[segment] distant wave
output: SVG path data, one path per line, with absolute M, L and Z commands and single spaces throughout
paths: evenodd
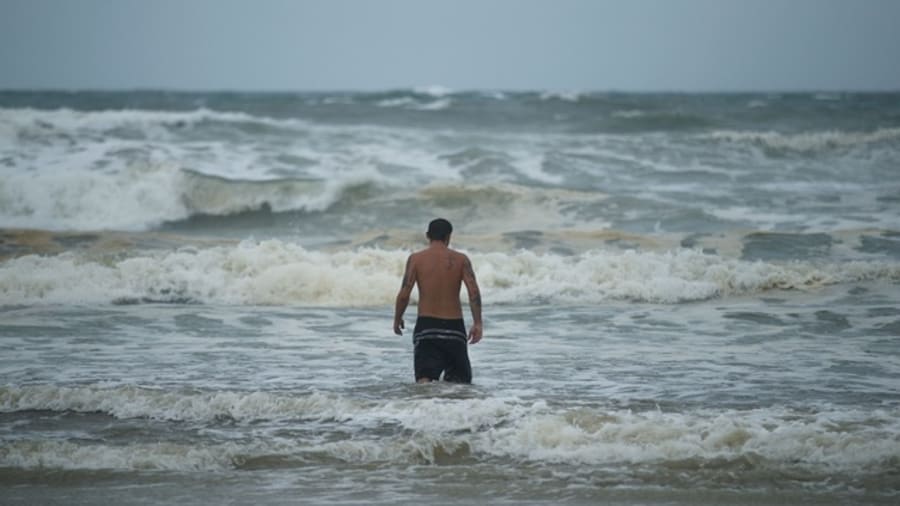
M 183 220 L 198 215 L 213 215 L 224 216 L 260 209 L 268 209 L 275 212 L 324 210 L 339 200 L 344 189 L 357 183 L 351 181 L 326 183 L 322 181 L 288 178 L 264 180 L 237 180 L 181 169 L 169 163 L 156 166 L 135 166 L 125 171 L 111 175 L 100 172 L 76 172 L 62 175 L 50 173 L 13 175 L 0 182 L 0 227 L 37 228 L 52 230 L 145 230 L 166 222 Z
M 845 197 L 813 213 L 806 200 L 835 198 L 828 185 L 869 190 L 879 183 L 878 202 L 890 202 L 891 176 L 900 136 L 900 127 L 869 131 L 777 132 L 778 127 L 796 128 L 790 108 L 783 108 L 784 118 L 766 122 L 774 131 L 740 130 L 746 120 L 728 115 L 735 105 L 744 112 L 747 98 L 716 97 L 724 106 L 683 97 L 582 94 L 576 104 L 530 92 L 512 93 L 501 100 L 482 93 L 435 90 L 396 90 L 355 95 L 352 107 L 321 105 L 326 95 L 178 96 L 180 104 L 197 109 L 180 111 L 142 110 L 0 109 L 0 227 L 57 230 L 111 230 L 144 231 L 205 217 L 234 216 L 257 212 L 290 214 L 291 221 L 315 213 L 306 230 L 326 231 L 329 226 L 343 240 L 360 230 L 338 229 L 335 224 L 386 223 L 389 228 L 409 225 L 402 207 L 412 205 L 420 211 L 451 213 L 485 230 L 630 229 L 642 232 L 660 222 L 659 231 L 718 231 L 728 227 L 766 229 L 776 225 L 803 229 L 853 226 L 848 220 L 885 228 L 891 212 Z M 774 187 L 820 180 L 825 186 L 816 194 L 786 201 L 772 195 Z M 816 159 L 785 171 L 779 156 Z M 125 93 L 116 99 L 140 104 L 149 97 Z M 215 105 L 251 112 L 223 112 L 207 108 L 204 99 Z M 774 159 L 750 167 L 760 149 Z M 416 108 L 453 110 L 449 114 L 407 111 Z M 212 235 L 224 228 L 225 220 L 212 220 Z M 271 221 L 285 233 L 288 218 Z M 806 125 L 814 115 L 804 113 L 797 121 Z M 97 97 L 75 97 L 90 105 Z M 708 130 L 726 124 L 735 130 Z M 847 120 L 864 124 L 867 116 Z M 751 174 L 765 184 L 748 182 Z
M 0 304 L 183 302 L 187 301 L 226 304 L 333 306 L 377 306 L 390 304 L 408 252 L 403 250 L 362 249 L 331 252 L 312 251 L 281 240 L 245 241 L 235 246 L 190 248 L 102 261 L 89 260 L 70 253 L 47 257 L 29 255 L 0 263 Z M 875 261 L 820 264 L 806 262 L 774 263 L 733 260 L 685 249 L 666 252 L 608 251 L 591 250 L 577 255 L 540 254 L 524 250 L 514 253 L 472 253 L 486 299 L 499 304 L 538 304 L 550 301 L 567 304 L 594 304 L 613 299 L 667 304 L 778 290 L 805 290 L 831 284 L 876 280 L 900 281 L 900 264 L 888 261 Z
M 389 211 L 392 200 L 399 198 L 415 199 L 425 205 L 452 208 L 470 207 L 472 220 L 490 220 L 500 208 L 512 213 L 507 223 L 522 222 L 524 226 L 559 218 L 563 207 L 581 202 L 592 202 L 604 196 L 598 193 L 510 184 L 467 184 L 444 181 L 406 188 L 390 186 L 388 179 L 378 176 L 335 175 L 328 180 L 286 177 L 261 179 L 246 179 L 208 174 L 180 167 L 174 163 L 136 164 L 116 172 L 85 171 L 29 173 L 15 173 L 0 181 L 0 227 L 51 230 L 111 230 L 144 231 L 200 217 L 228 217 L 250 212 L 295 213 L 323 212 L 336 208 L 361 215 Z M 529 176 L 540 185 L 555 179 L 538 169 L 526 174 L 512 164 L 515 160 L 501 152 L 465 150 L 436 158 L 435 164 L 448 164 L 455 170 L 506 171 L 519 180 Z
M 360 400 L 337 394 L 320 393 L 212 392 L 176 392 L 124 385 L 116 387 L 33 385 L 25 386 L 7 385 L 0 388 L 0 413 L 33 411 L 102 413 L 119 418 L 212 422 L 225 419 L 246 423 L 263 420 L 302 420 L 323 424 L 340 423 L 347 431 L 360 427 L 379 427 L 379 438 L 256 438 L 222 442 L 211 441 L 132 443 L 123 446 L 83 440 L 14 439 L 0 447 L 0 467 L 21 469 L 215 471 L 253 466 L 290 467 L 335 459 L 361 464 L 436 463 L 454 454 L 483 458 L 502 458 L 525 463 L 566 463 L 593 465 L 673 466 L 685 472 L 753 472 L 758 478 L 800 468 L 810 480 L 827 480 L 835 475 L 876 477 L 897 472 L 899 413 L 894 409 L 859 412 L 826 409 L 798 412 L 779 407 L 750 410 L 703 410 L 684 412 L 637 411 L 598 407 L 569 409 L 511 398 L 459 399 Z
M 413 88 L 414 93 L 423 94 L 438 98 L 441 98 L 454 93 L 454 90 L 444 86 L 438 85 L 431 85 L 418 87 Z
M 679 132 L 696 130 L 714 125 L 713 119 L 699 114 L 673 110 L 649 110 L 627 109 L 625 110 L 616 110 L 609 114 L 611 122 L 599 125 L 598 131 L 611 133 L 652 132 Z
M 250 180 L 237 180 L 207 175 L 187 170 L 182 172 L 181 200 L 191 213 L 226 215 L 259 208 L 265 206 L 277 212 L 289 210 L 308 209 L 322 210 L 335 201 L 335 197 L 331 195 L 322 195 L 326 185 L 321 181 L 286 178 L 260 181 Z
M 376 105 L 380 107 L 391 108 L 401 108 L 424 111 L 435 111 L 447 109 L 452 106 L 453 101 L 449 98 L 439 98 L 429 101 L 422 101 L 410 96 L 404 96 L 396 98 L 389 98 L 378 101 Z
M 131 386 L 107 388 L 89 387 L 59 387 L 50 385 L 0 387 L 0 411 L 5 413 L 25 411 L 86 412 L 100 412 L 120 419 L 139 418 L 173 421 L 195 421 L 204 422 L 227 419 L 243 422 L 290 419 L 333 420 L 340 419 L 344 414 L 364 409 L 365 403 L 323 393 L 317 393 L 295 396 L 261 392 L 177 392 Z
M 730 131 L 716 131 L 705 135 L 710 139 L 723 142 L 753 144 L 772 151 L 807 153 L 848 148 L 883 142 L 895 142 L 900 141 L 900 128 L 881 128 L 871 131 L 830 131 L 789 134 L 774 132 Z
M 205 108 L 200 108 L 188 111 L 169 111 L 134 109 L 118 109 L 95 111 L 82 111 L 65 108 L 50 110 L 27 108 L 0 108 L 0 141 L 15 139 L 12 135 L 20 133 L 26 135 L 33 132 L 54 133 L 102 132 L 129 127 L 136 127 L 145 130 L 134 132 L 146 137 L 156 134 L 171 138 L 163 128 L 177 129 L 206 122 L 218 122 L 236 124 L 256 123 L 280 128 L 289 127 L 301 128 L 308 127 L 309 123 L 299 119 L 287 118 L 282 119 L 239 112 L 216 111 Z
M 558 100 L 568 102 L 578 102 L 582 97 L 582 93 L 575 91 L 544 91 L 539 94 L 540 99 L 545 101 L 554 100 Z

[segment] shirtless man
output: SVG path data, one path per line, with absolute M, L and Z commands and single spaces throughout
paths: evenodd
M 397 296 L 393 326 L 395 334 L 401 335 L 404 328 L 403 314 L 408 306 L 412 289 L 417 283 L 419 292 L 418 315 L 413 335 L 415 377 L 418 384 L 438 380 L 443 372 L 445 381 L 471 384 L 471 369 L 467 351 L 467 343 L 475 344 L 482 339 L 482 306 L 480 292 L 471 263 L 467 256 L 448 247 L 453 226 L 445 219 L 437 219 L 430 222 L 426 236 L 430 242 L 428 248 L 412 254 L 408 259 L 400 290 Z M 473 321 L 472 329 L 466 334 L 459 294 L 462 282 L 466 284 Z

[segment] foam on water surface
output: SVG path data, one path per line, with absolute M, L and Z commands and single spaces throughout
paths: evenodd
M 338 306 L 368 306 L 389 304 L 409 251 L 366 248 L 357 250 L 317 251 L 276 239 L 259 242 L 245 241 L 233 246 L 191 248 L 99 260 L 73 253 L 47 257 L 28 255 L 0 263 L 0 301 L 5 304 L 30 303 L 100 303 L 142 301 L 191 301 L 220 304 Z M 766 262 L 729 259 L 689 249 L 658 252 L 591 250 L 576 255 L 538 254 L 526 250 L 510 253 L 470 253 L 487 300 L 503 304 L 532 304 L 550 300 L 567 304 L 586 304 L 617 300 L 671 303 L 706 300 L 725 296 L 761 293 L 772 290 L 807 290 L 829 285 L 871 280 L 896 281 L 900 276 L 900 266 L 896 261 L 812 262 Z

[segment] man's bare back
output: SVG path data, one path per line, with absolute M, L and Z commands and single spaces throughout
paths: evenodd
M 412 271 L 419 288 L 419 304 L 418 311 L 419 315 L 450 319 L 463 317 L 459 295 L 463 276 L 464 255 L 449 248 L 444 243 L 435 241 L 430 247 L 410 256 L 408 270 Z

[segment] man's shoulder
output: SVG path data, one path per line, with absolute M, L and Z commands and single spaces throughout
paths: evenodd
M 425 248 L 420 250 L 410 253 L 409 257 L 409 261 L 414 263 L 419 260 L 426 259 L 440 254 L 428 248 Z M 468 256 L 466 254 L 454 249 L 448 248 L 445 251 L 454 259 L 468 260 Z
M 408 263 L 414 265 L 422 259 L 427 256 L 427 250 L 423 249 L 423 250 L 416 251 L 411 253 L 408 258 Z
M 464 253 L 461 252 L 457 250 L 450 250 L 453 255 L 458 258 L 463 259 L 468 259 L 468 256 Z

